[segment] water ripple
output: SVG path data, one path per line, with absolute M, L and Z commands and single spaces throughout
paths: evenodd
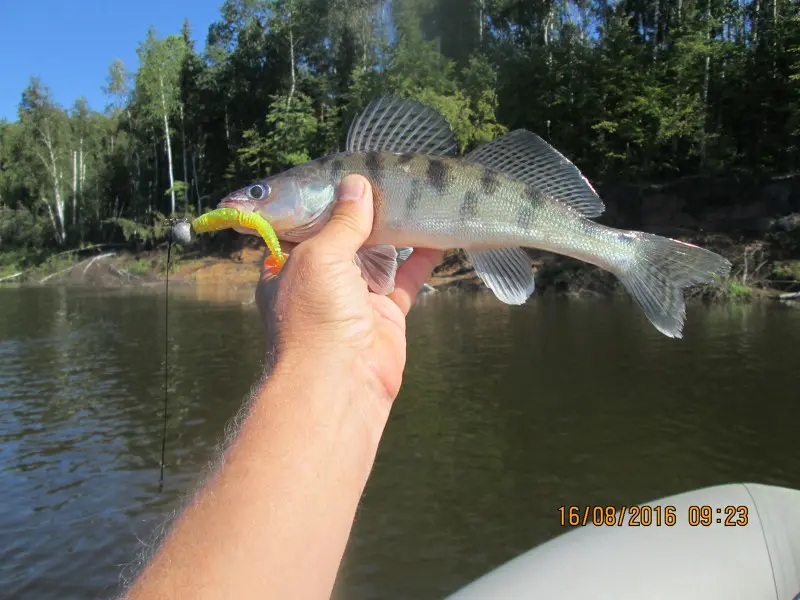
M 656 332 L 630 303 L 537 300 L 523 307 L 506 307 L 489 296 L 427 296 L 409 317 L 409 355 L 405 378 L 362 504 L 338 586 L 344 598 L 438 598 L 519 552 L 562 532 L 555 515 L 558 504 L 631 504 L 706 485 L 746 480 L 800 487 L 795 439 L 796 391 L 795 349 L 800 343 L 800 313 L 754 307 L 690 308 L 685 340 L 670 340 Z M 45 289 L 0 291 L 0 579 L 0 589 L 14 598 L 65 599 L 113 595 L 122 565 L 129 563 L 153 530 L 199 481 L 229 421 L 261 370 L 264 343 L 255 311 L 237 301 L 209 303 L 178 295 L 170 303 L 170 406 L 165 493 L 157 495 L 164 374 L 164 297 L 154 294 Z

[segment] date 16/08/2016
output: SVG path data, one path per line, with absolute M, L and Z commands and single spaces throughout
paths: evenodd
M 675 506 L 669 505 L 616 506 L 602 505 L 564 505 L 558 507 L 559 522 L 562 527 L 585 526 L 589 525 L 600 526 L 632 526 L 636 527 L 659 526 L 676 526 L 681 518 L 691 526 L 709 527 L 716 524 L 731 527 L 742 527 L 749 523 L 748 506 L 729 506 L 691 505 L 679 511 Z

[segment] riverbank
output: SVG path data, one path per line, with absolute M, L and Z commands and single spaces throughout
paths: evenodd
M 7 267 L 0 275 L 1 285 L 76 285 L 109 288 L 124 286 L 155 286 L 165 280 L 167 257 L 165 244 L 154 250 L 136 253 L 117 247 L 99 247 L 53 257 L 36 267 L 14 272 Z M 779 260 L 771 257 L 769 243 L 760 240 L 739 243 L 727 236 L 716 235 L 685 240 L 714 250 L 726 256 L 734 265 L 729 277 L 714 284 L 689 290 L 689 297 L 714 302 L 736 302 L 775 298 L 781 294 L 800 291 L 800 260 Z M 233 249 L 213 252 L 205 249 L 184 249 L 174 245 L 170 263 L 170 282 L 188 285 L 208 285 L 238 288 L 254 287 L 258 279 L 264 246 L 258 239 L 238 236 L 232 240 Z M 557 255 L 530 251 L 536 276 L 536 295 L 607 296 L 625 292 L 617 279 L 609 273 L 582 262 Z M 445 292 L 481 292 L 487 289 L 460 251 L 448 251 L 442 263 L 434 271 L 428 283 L 435 290 Z

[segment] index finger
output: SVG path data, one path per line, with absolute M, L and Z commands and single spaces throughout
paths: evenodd
M 274 307 L 280 280 L 286 266 L 279 273 L 266 266 L 264 262 L 271 254 L 269 249 L 265 249 L 261 263 L 261 270 L 259 280 L 256 286 L 255 295 L 255 302 L 261 317 L 262 321 L 269 331 L 275 331 L 274 314 Z M 297 244 L 289 243 L 282 248 L 283 253 L 289 255 Z
M 444 251 L 422 248 L 415 248 L 413 253 L 398 270 L 395 279 L 395 290 L 387 296 L 400 308 L 404 315 L 407 315 L 424 283 L 428 280 L 434 268 L 442 262 Z
M 265 263 L 266 259 L 272 254 L 267 247 L 264 252 L 261 264 L 261 271 L 259 283 L 268 282 L 278 278 L 280 273 L 276 273 L 268 268 Z M 282 242 L 282 253 L 288 257 L 291 253 L 291 252 L 298 244 L 290 242 Z

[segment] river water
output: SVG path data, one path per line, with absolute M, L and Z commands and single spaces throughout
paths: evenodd
M 507 307 L 488 295 L 432 295 L 422 298 L 409 317 L 409 359 L 403 388 L 392 413 L 337 584 L 337 596 L 352 599 L 440 598 L 527 549 L 562 533 L 557 506 L 573 504 L 634 504 L 699 487 L 744 480 L 800 488 L 798 433 L 800 311 L 763 306 L 690 307 L 684 340 L 670 340 L 654 330 L 628 300 L 534 299 L 523 307 Z M 49 288 L 45 289 L 0 289 L 0 598 L 69 600 L 113 596 L 145 541 L 200 481 L 229 422 L 260 371 L 264 341 L 256 311 L 236 294 L 220 298 L 218 291 L 186 290 L 169 296 L 170 415 L 164 492 L 158 493 L 165 355 L 165 295 L 152 292 Z

